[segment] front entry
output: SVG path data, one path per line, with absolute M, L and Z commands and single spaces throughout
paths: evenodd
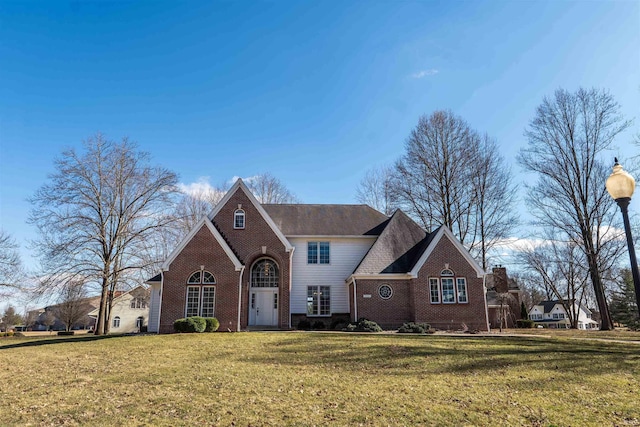
M 250 301 L 251 307 L 250 312 L 249 325 L 272 326 L 278 326 L 278 293 L 277 289 L 251 289 Z
M 249 326 L 277 326 L 279 319 L 278 315 L 279 299 L 279 270 L 276 263 L 272 259 L 266 258 L 262 258 L 255 263 L 251 269 L 250 284 L 249 307 Z

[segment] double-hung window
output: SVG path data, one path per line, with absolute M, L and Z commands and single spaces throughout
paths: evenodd
M 458 303 L 468 303 L 466 280 L 465 278 L 457 278 L 456 281 L 457 285 L 457 289 Z
M 310 241 L 308 244 L 308 264 L 330 264 L 330 242 Z
M 330 286 L 307 286 L 307 315 L 312 316 L 327 316 L 331 315 L 330 298 Z
M 433 304 L 438 304 L 441 302 L 440 299 L 439 278 L 431 278 L 429 279 L 430 287 L 430 302 Z
M 234 213 L 234 229 L 244 229 L 245 227 L 245 214 L 244 210 L 240 209 L 237 209 Z

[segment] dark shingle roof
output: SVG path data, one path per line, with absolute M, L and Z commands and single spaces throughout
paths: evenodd
M 285 236 L 306 235 L 342 236 L 379 235 L 383 228 L 383 224 L 389 219 L 385 215 L 366 205 L 318 205 L 296 204 L 264 204 L 262 206 Z
M 354 274 L 402 273 L 409 272 L 413 267 L 430 242 L 430 238 L 434 233 L 429 235 L 419 226 L 405 214 L 398 209 L 386 224 L 384 229 L 374 244 L 360 263 L 355 269 Z

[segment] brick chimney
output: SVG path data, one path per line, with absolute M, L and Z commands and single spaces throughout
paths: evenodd
M 501 293 L 505 293 L 509 291 L 508 284 L 508 279 L 507 275 L 506 268 L 500 265 L 498 265 L 493 267 L 492 271 L 493 277 L 493 282 L 496 292 Z

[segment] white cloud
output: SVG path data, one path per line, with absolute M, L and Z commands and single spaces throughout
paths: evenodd
M 439 70 L 435 69 L 428 69 L 426 70 L 422 70 L 411 75 L 412 78 L 416 79 L 420 79 L 425 77 L 434 75 L 439 73 Z
M 217 190 L 209 183 L 209 176 L 202 176 L 204 177 L 199 177 L 197 181 L 189 184 L 179 183 L 178 187 L 181 192 L 188 194 L 194 197 L 197 197 Z

